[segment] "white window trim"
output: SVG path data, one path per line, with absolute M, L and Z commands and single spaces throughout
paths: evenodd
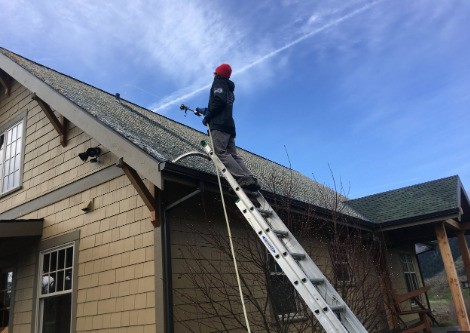
M 43 307 L 41 301 L 46 298 L 58 296 L 66 294 L 71 294 L 71 304 L 70 333 L 73 329 L 74 303 L 74 290 L 76 282 L 76 252 L 78 249 L 77 243 L 73 241 L 40 251 L 39 254 L 38 270 L 37 272 L 38 276 L 36 290 L 37 290 L 36 301 L 36 313 L 37 313 L 35 325 L 35 332 L 42 333 Z M 44 256 L 46 254 L 68 248 L 68 247 L 72 246 L 73 250 L 72 263 L 72 279 L 70 289 L 66 291 L 56 292 L 50 294 L 46 296 L 41 294 L 42 286 L 42 271 Z
M 408 292 L 419 289 L 420 287 L 418 276 L 415 263 L 414 261 L 414 257 L 412 254 L 406 253 L 401 253 L 400 256 L 400 262 L 402 267 L 403 277 L 405 281 L 406 287 Z M 414 276 L 413 282 L 415 289 L 411 290 L 408 290 L 408 284 L 406 283 L 407 277 L 407 275 L 412 276 Z M 416 302 L 412 299 L 410 301 L 411 306 L 417 306 Z M 405 271 L 405 267 L 406 265 L 406 269 Z M 419 296 L 418 299 L 420 298 Z
M 350 255 L 347 253 L 343 253 L 342 255 L 341 253 L 341 258 L 334 258 L 333 263 L 336 275 L 339 273 L 335 270 L 337 270 L 339 266 L 345 266 L 348 274 L 349 280 L 340 280 L 337 276 L 337 283 L 340 285 L 345 286 L 349 286 L 354 285 L 354 280 L 353 271 L 352 271 Z
M 9 194 L 22 188 L 23 180 L 23 174 L 25 149 L 26 133 L 26 124 L 27 126 L 26 118 L 26 114 L 23 114 L 14 118 L 8 122 L 3 126 L 0 127 L 0 135 L 4 135 L 4 141 L 3 145 L 4 147 L 1 152 L 0 161 L 1 161 L 0 168 L 0 197 L 6 196 Z M 6 150 L 5 151 L 6 143 L 6 134 L 10 129 L 19 124 L 22 123 L 22 137 L 21 141 L 20 146 L 21 151 L 19 165 L 20 163 L 19 172 L 19 184 L 3 192 L 3 184 L 4 166 L 4 162 Z
M 353 269 L 351 263 L 352 260 L 350 254 L 346 251 L 339 248 L 334 243 L 330 243 L 330 255 L 332 266 L 333 272 L 337 282 L 338 286 L 354 286 L 355 282 Z M 346 266 L 347 272 L 350 280 L 340 280 L 338 277 L 338 270 L 337 272 L 339 266 Z
M 296 305 L 297 312 L 293 312 L 284 314 L 275 314 L 274 307 L 271 300 L 271 305 L 273 308 L 273 313 L 281 320 L 286 321 L 301 320 L 307 318 L 302 305 L 302 301 L 301 297 L 296 290 L 293 286 L 293 292 L 297 294 L 293 295 Z M 267 259 L 267 267 L 270 276 L 284 276 L 288 279 L 286 275 L 278 265 L 276 261 L 269 252 L 266 251 Z M 270 260 L 274 265 L 274 270 L 270 270 Z M 275 269 L 279 267 L 279 270 Z

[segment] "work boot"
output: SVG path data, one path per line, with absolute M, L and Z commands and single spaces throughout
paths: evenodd
M 246 176 L 242 177 L 240 177 L 237 181 L 239 182 L 238 183 L 242 189 L 252 192 L 255 192 L 259 190 L 261 188 L 260 187 L 256 179 L 257 178 Z

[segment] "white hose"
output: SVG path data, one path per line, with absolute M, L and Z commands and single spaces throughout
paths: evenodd
M 233 259 L 234 267 L 236 275 L 238 286 L 241 301 L 245 320 L 247 328 L 247 333 L 251 333 L 251 331 L 248 318 L 244 299 L 243 294 L 241 283 L 239 275 L 238 266 L 235 253 L 231 231 L 230 225 L 227 213 L 226 208 L 223 192 L 219 171 L 216 166 L 216 169 L 219 188 L 221 196 L 224 213 L 225 218 L 226 222 L 228 235 L 230 246 L 231 251 Z M 209 124 L 207 124 L 209 131 L 208 130 L 212 148 L 214 149 L 214 145 L 210 129 Z

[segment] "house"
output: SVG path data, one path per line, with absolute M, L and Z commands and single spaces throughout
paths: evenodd
M 154 113 L 121 98 L 0 48 L 0 328 L 7 332 L 193 332 L 243 331 L 240 303 L 233 291 L 234 285 L 233 267 L 227 247 L 221 199 L 213 166 L 202 156 L 199 142 L 206 138 L 205 134 Z M 393 293 L 407 293 L 423 286 L 415 254 L 415 244 L 438 239 L 461 329 L 468 330 L 468 319 L 447 241 L 448 235 L 459 237 L 468 273 L 470 269 L 468 250 L 464 237 L 470 218 L 469 199 L 457 175 L 451 177 L 359 199 L 350 200 L 300 174 L 254 154 L 240 150 L 247 164 L 261 179 L 264 192 L 292 228 L 318 265 L 346 296 L 346 300 L 372 331 L 398 327 L 402 319 L 392 305 Z M 247 230 L 245 221 L 234 207 L 232 197 L 226 192 L 229 213 L 245 288 L 249 318 L 258 331 L 288 325 L 293 330 L 316 325 L 296 297 L 294 290 Z M 419 318 L 412 314 L 403 316 L 407 321 Z M 354 252 L 360 260 L 352 263 Z M 373 293 L 363 298 L 365 289 Z M 364 274 L 355 276 L 358 267 Z

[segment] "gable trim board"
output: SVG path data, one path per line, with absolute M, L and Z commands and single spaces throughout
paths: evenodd
M 4 71 L 37 96 L 50 105 L 50 107 L 58 112 L 89 135 L 94 138 L 118 157 L 123 157 L 124 161 L 138 172 L 142 178 L 147 178 L 156 186 L 161 188 L 162 184 L 161 175 L 158 168 L 159 161 L 151 157 L 146 153 L 97 119 L 62 95 L 48 85 L 6 56 L 0 53 L 0 66 Z

